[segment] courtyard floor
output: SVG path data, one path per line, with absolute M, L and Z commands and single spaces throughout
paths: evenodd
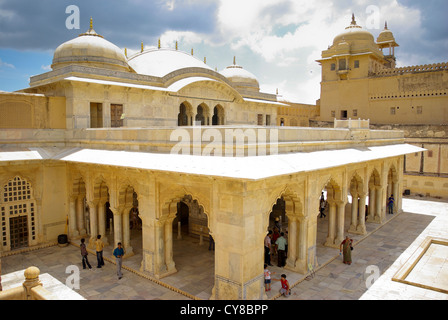
M 417 250 L 427 237 L 448 239 L 448 203 L 436 200 L 404 198 L 403 203 L 403 213 L 396 215 L 387 215 L 387 222 L 382 225 L 366 223 L 368 233 L 366 236 L 350 235 L 355 241 L 353 256 L 353 262 L 350 266 L 343 264 L 338 249 L 324 247 L 328 218 L 318 220 L 317 259 L 318 265 L 314 277 L 295 273 L 283 268 L 276 267 L 276 257 L 273 258 L 273 278 L 279 278 L 281 273 L 285 273 L 292 287 L 291 296 L 282 298 L 279 294 L 280 282 L 273 282 L 271 291 L 266 294 L 266 299 L 287 300 L 431 300 L 448 300 L 446 289 L 448 285 L 448 265 L 447 246 L 441 246 L 436 250 L 431 250 L 430 257 L 421 260 L 418 265 L 420 271 L 411 275 L 414 285 L 393 281 L 392 278 Z M 93 270 L 82 270 L 79 248 L 74 245 L 64 247 L 54 246 L 2 257 L 2 278 L 3 290 L 19 285 L 24 281 L 23 271 L 30 266 L 37 266 L 40 270 L 42 284 L 63 299 L 112 300 L 207 300 L 211 297 L 214 280 L 214 252 L 208 250 L 208 242 L 204 240 L 201 246 L 198 239 L 184 234 L 181 239 L 177 239 L 177 232 L 173 236 L 174 240 L 173 249 L 177 273 L 162 279 L 154 279 L 149 275 L 139 271 L 142 257 L 141 252 L 141 232 L 136 230 L 132 235 L 132 244 L 135 255 L 123 261 L 123 278 L 119 280 L 116 275 L 116 267 L 112 258 L 112 245 L 104 249 L 106 264 L 103 268 L 96 268 L 96 256 L 92 253 L 88 255 Z M 65 285 L 71 274 L 68 268 L 73 265 L 80 267 L 80 277 L 79 288 L 70 289 Z M 350 211 L 347 207 L 346 229 L 348 229 Z

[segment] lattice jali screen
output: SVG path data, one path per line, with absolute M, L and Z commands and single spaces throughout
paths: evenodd
M 31 185 L 28 181 L 17 176 L 10 180 L 3 187 L 0 203 L 1 225 L 1 244 L 4 251 L 11 250 L 26 246 L 36 241 L 36 206 Z

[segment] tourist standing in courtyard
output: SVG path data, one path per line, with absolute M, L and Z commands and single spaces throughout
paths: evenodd
M 270 266 L 272 266 L 271 261 L 271 242 L 272 232 L 270 229 L 264 240 L 265 256 L 265 263 Z
M 388 202 L 388 212 L 389 214 L 393 214 L 394 212 L 393 213 L 394 207 L 394 199 L 393 194 L 389 197 Z
M 342 241 L 342 242 L 340 245 L 340 253 L 342 253 L 343 257 L 343 263 L 346 264 L 350 265 L 352 263 L 351 250 L 352 252 L 353 239 L 351 239 L 347 236 L 346 235 L 346 239 Z
M 121 243 L 120 241 L 117 245 L 118 247 L 114 249 L 113 255 L 114 255 L 116 259 L 117 269 L 117 273 L 118 279 L 121 279 L 123 275 L 122 274 L 121 270 L 122 264 L 122 258 L 124 254 L 124 250 L 121 245 Z
M 284 237 L 284 232 L 281 232 L 280 235 L 281 236 L 277 239 L 275 244 L 276 244 L 278 256 L 278 267 L 284 267 L 286 263 L 286 245 L 287 241 Z
M 265 290 L 266 292 L 271 290 L 271 274 L 275 274 L 275 272 L 272 272 L 268 270 L 268 265 L 266 264 L 264 264 L 264 270 L 265 286 Z
M 97 238 L 96 242 L 95 240 L 97 258 L 98 262 L 97 268 L 102 268 L 100 267 L 104 266 L 103 252 L 104 244 L 102 240 L 101 239 L 101 235 L 98 235 Z
M 86 263 L 90 270 L 92 269 L 92 268 L 88 260 L 87 256 L 88 254 L 87 249 L 85 244 L 85 240 L 83 237 L 81 240 L 80 248 L 81 252 L 82 260 L 83 269 L 86 269 Z
M 325 197 L 323 191 L 320 199 L 319 209 L 320 211 L 320 218 L 324 218 L 327 216 L 324 213 L 326 205 L 326 202 Z

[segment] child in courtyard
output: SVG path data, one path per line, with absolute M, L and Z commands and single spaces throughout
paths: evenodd
M 271 290 L 271 274 L 275 274 L 275 272 L 272 272 L 268 270 L 268 265 L 266 264 L 264 264 L 264 268 L 265 286 L 265 290 L 266 292 Z
M 281 279 L 272 279 L 275 281 L 280 281 L 281 283 L 281 287 L 280 292 L 283 296 L 287 297 L 291 295 L 291 292 L 288 280 L 287 281 L 286 276 L 287 275 L 283 274 L 281 275 Z

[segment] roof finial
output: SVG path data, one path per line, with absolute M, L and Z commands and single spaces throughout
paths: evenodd
M 176 41 L 175 48 L 177 51 L 178 49 L 178 41 Z
M 385 23 L 385 30 L 388 30 L 388 25 L 386 20 Z
M 351 23 L 352 25 L 356 25 L 357 23 L 356 22 L 354 13 L 352 13 L 352 22 Z
M 91 16 L 90 18 L 90 30 L 94 29 L 93 28 L 93 20 Z
M 144 50 L 144 45 L 142 40 L 141 45 L 141 52 L 145 51 Z
M 125 48 L 125 55 L 127 58 L 127 48 Z
M 204 57 L 204 64 L 206 64 L 206 57 Z
M 191 50 L 191 54 L 193 57 L 194 54 L 193 47 Z
M 158 42 L 158 49 L 161 49 L 161 41 L 159 37 Z
M 233 63 L 235 66 L 236 64 L 236 56 L 234 56 Z

